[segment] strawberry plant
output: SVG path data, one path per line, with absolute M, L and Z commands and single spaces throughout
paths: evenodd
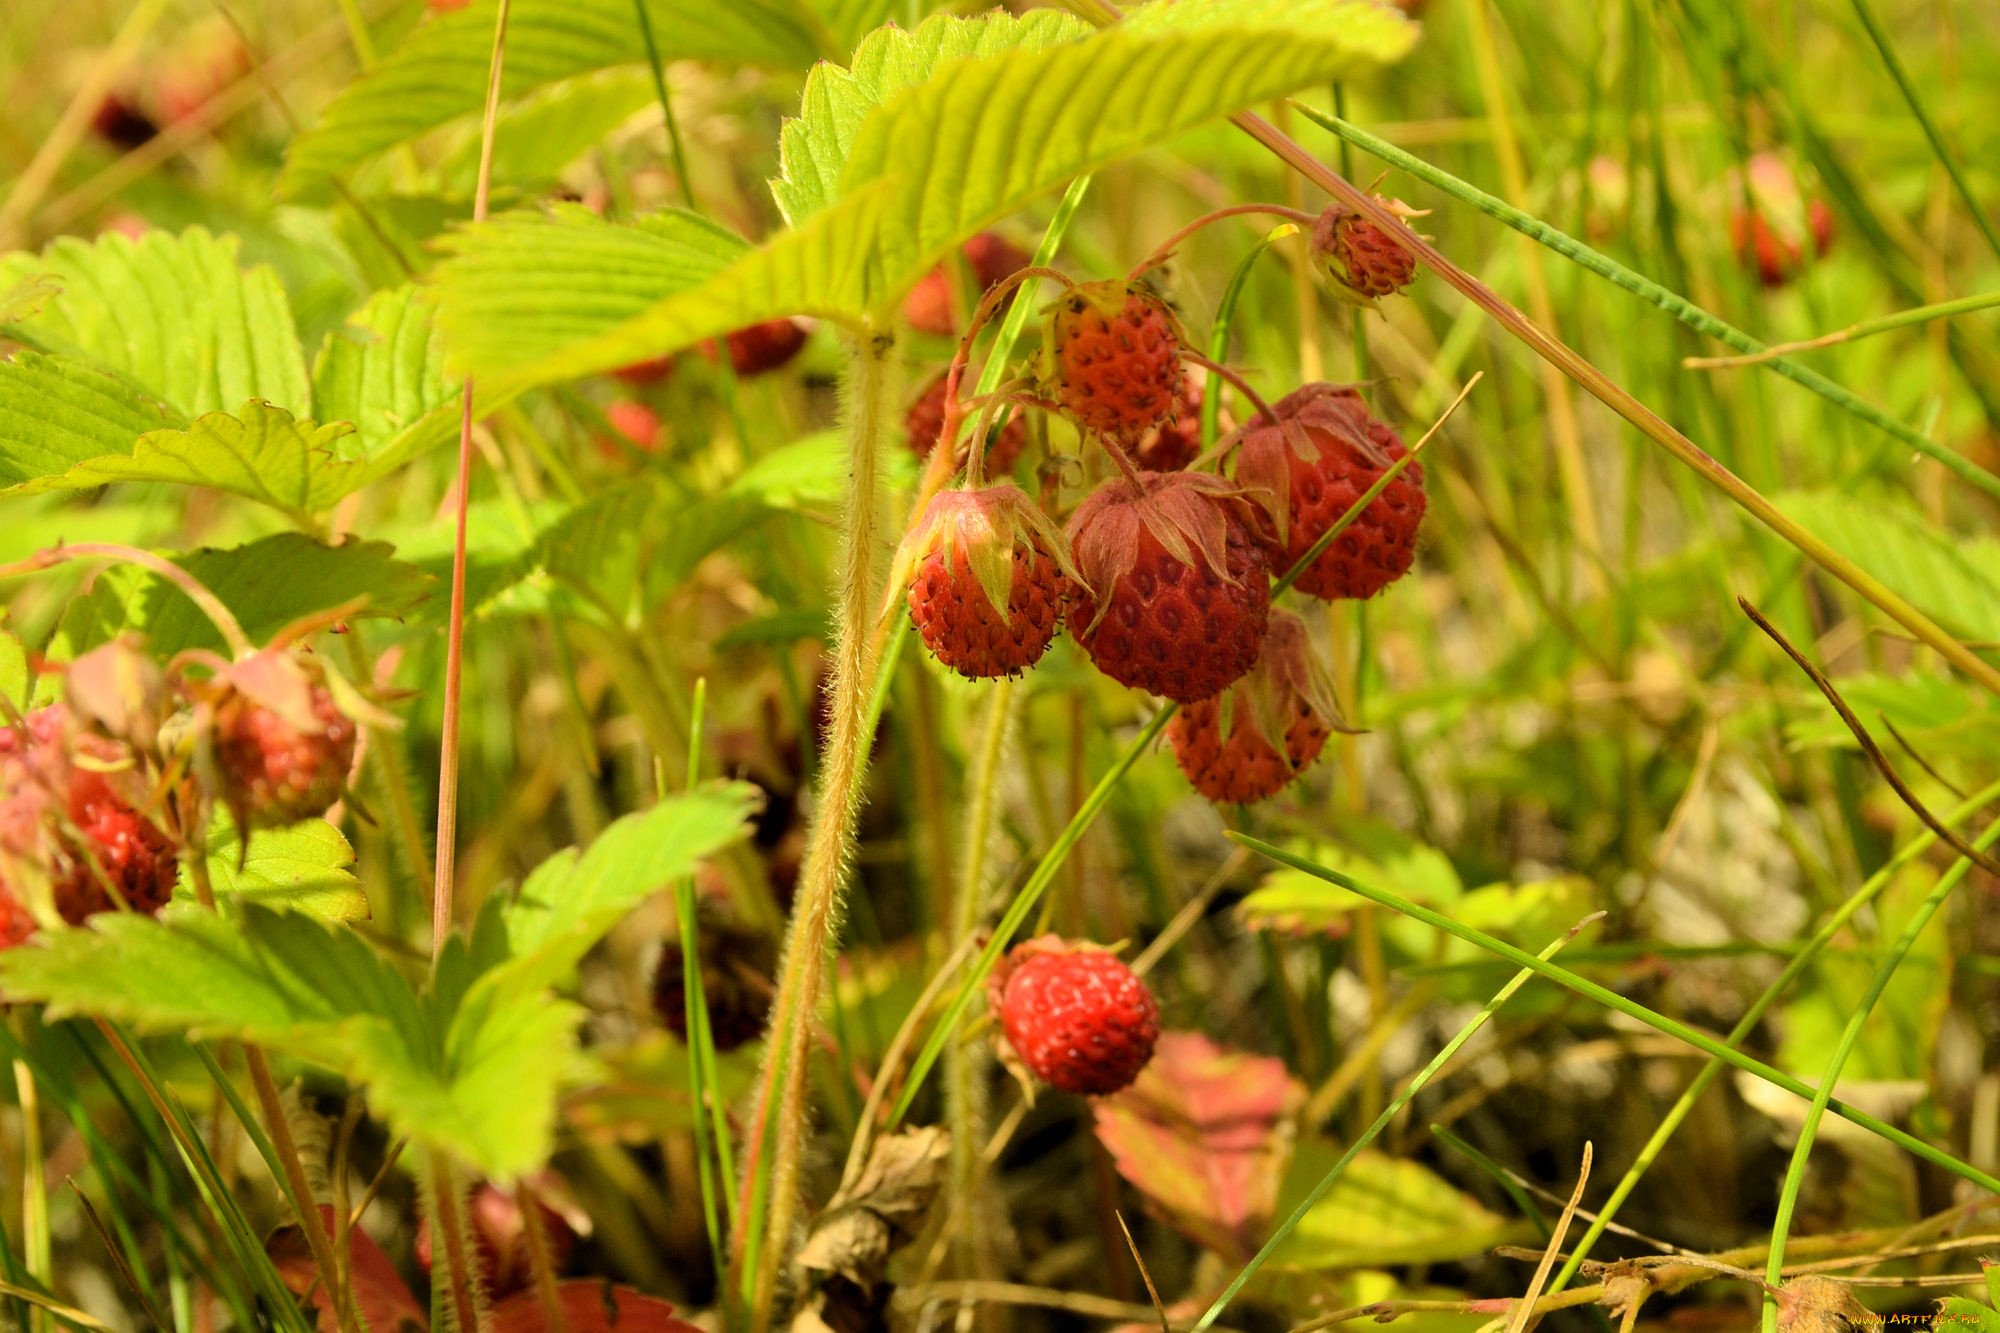
M 0 794 L 0 1326 L 40 1329 L 598 1330 L 1618 1328 L 1992 1324 L 1994 1001 L 2000 730 L 2000 422 L 1996 202 L 1977 166 L 1997 33 L 1971 5 L 1109 0 L 477 0 L 251 7 L 27 2 L 0 23 L 16 128 L 0 150 Z

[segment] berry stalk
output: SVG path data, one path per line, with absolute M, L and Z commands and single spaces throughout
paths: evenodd
M 1216 209 L 1189 222 L 1174 232 L 1128 273 L 1128 280 L 1136 280 L 1152 269 L 1163 265 L 1186 239 L 1210 225 L 1233 216 L 1250 215 L 1268 215 L 1292 222 L 1309 231 L 1315 218 L 1301 210 L 1283 205 L 1264 203 L 1245 203 Z

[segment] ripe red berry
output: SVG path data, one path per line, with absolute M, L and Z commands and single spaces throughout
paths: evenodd
M 1222 695 L 1183 706 L 1168 724 L 1167 735 L 1178 766 L 1199 793 L 1218 803 L 1256 803 L 1278 793 L 1316 760 L 1339 717 L 1326 673 L 1314 654 L 1303 621 L 1289 612 L 1273 611 L 1262 655 L 1251 672 Z
M 1181 330 L 1167 305 L 1143 286 L 1124 280 L 1107 280 L 1073 287 L 1052 306 L 1045 338 L 1042 380 L 1047 392 L 1079 427 L 1124 441 L 1135 441 L 1149 429 L 1174 419 L 1184 389 Z
M 782 318 L 749 325 L 724 336 L 732 370 L 740 377 L 752 377 L 782 368 L 797 356 L 807 343 L 808 331 L 794 319 Z M 702 345 L 702 353 L 711 360 L 716 358 L 715 343 L 707 342 Z
M 951 489 L 936 496 L 906 543 L 898 565 L 913 570 L 907 598 L 912 620 L 927 647 L 946 666 L 970 678 L 1016 675 L 1038 661 L 1053 639 L 1070 583 L 1065 571 L 1068 557 L 1061 537 L 1024 492 L 1009 483 L 973 491 Z
M 139 779 L 121 746 L 75 727 L 65 706 L 52 704 L 29 715 L 25 735 L 10 726 L 0 728 L 0 888 L 10 901 L 7 931 L 15 937 L 33 929 L 23 905 L 33 883 L 46 887 L 57 913 L 71 925 L 123 905 L 153 914 L 170 901 L 178 875 L 178 856 L 172 840 L 134 805 Z
M 951 276 L 942 265 L 927 272 L 905 298 L 904 316 L 914 330 L 936 336 L 949 337 L 957 332 Z M 981 296 L 994 285 L 1030 263 L 1031 255 L 995 233 L 982 231 L 965 242 L 961 250 Z
M 631 445 L 645 452 L 653 452 L 658 449 L 661 424 L 658 415 L 644 404 L 633 400 L 618 400 L 608 405 L 605 410 L 606 421 Z M 606 457 L 615 458 L 619 453 L 616 443 L 610 440 L 599 440 L 599 449 Z
M 1353 388 L 1320 383 L 1303 386 L 1273 406 L 1277 420 L 1255 422 L 1241 435 L 1235 477 L 1246 489 L 1264 492 L 1276 523 L 1280 563 L 1288 570 L 1408 450 L 1389 427 L 1372 417 Z M 1321 599 L 1369 598 L 1410 570 L 1414 558 L 1418 531 L 1426 506 L 1421 463 L 1410 463 L 1333 542 L 1297 580 L 1297 588 Z
M 209 691 L 213 709 L 212 749 L 221 795 L 241 827 L 276 827 L 320 816 L 341 796 L 354 758 L 360 728 L 339 707 L 318 663 L 282 650 L 268 649 L 234 663 Z
M 918 458 L 928 458 L 944 425 L 948 372 L 942 372 L 925 387 L 905 415 L 906 445 Z M 1028 433 L 1024 418 L 1018 411 L 1011 415 L 997 436 L 991 439 L 984 462 L 985 472 L 996 475 L 1008 473 L 1028 443 Z
M 1804 262 L 1806 241 L 1811 240 L 1815 256 L 1825 256 L 1832 242 L 1834 217 L 1822 199 L 1807 199 L 1794 172 L 1784 158 L 1772 152 L 1760 152 L 1751 156 L 1741 180 L 1731 184 L 1735 200 L 1730 217 L 1730 242 L 1740 264 L 1755 271 L 1764 287 L 1782 286 L 1796 274 Z
M 1350 302 L 1365 305 L 1401 290 L 1415 280 L 1416 257 L 1400 240 L 1360 214 L 1336 204 L 1326 209 L 1317 220 L 1313 233 L 1313 253 L 1335 294 Z M 1400 202 L 1377 197 L 1377 201 L 1394 212 L 1408 212 Z
M 1092 946 L 1073 946 L 1052 935 L 1023 943 L 1009 952 L 989 983 L 989 1002 L 997 1009 L 1007 1043 L 1032 1075 L 1058 1090 L 1085 1095 L 1105 1095 L 1129 1086 L 1149 1061 L 1159 1034 L 1158 1010 L 1150 991 L 1125 963 L 1109 952 Z
M 1208 473 L 1148 473 L 1109 481 L 1083 500 L 1069 521 L 1068 534 L 1080 581 L 1069 616 L 1071 632 L 1099 670 L 1114 680 L 1184 703 L 1212 697 L 1251 668 L 1265 635 L 1269 605 L 1268 558 L 1253 509 L 1229 483 Z

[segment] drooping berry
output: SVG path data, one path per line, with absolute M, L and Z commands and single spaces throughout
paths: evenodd
M 158 133 L 157 124 L 130 100 L 115 91 L 104 96 L 93 114 L 91 129 L 108 144 L 122 151 L 133 150 L 152 140 Z
M 714 1046 L 721 1053 L 736 1050 L 761 1036 L 768 1018 L 777 961 L 775 946 L 769 936 L 714 918 L 706 912 L 699 915 L 697 944 L 701 985 Z M 664 1025 L 685 1043 L 690 1037 L 686 990 L 686 957 L 677 934 L 665 940 L 653 977 L 653 1004 Z
M 942 372 L 925 387 L 905 415 L 906 445 L 918 458 L 928 458 L 944 425 L 948 372 Z M 1014 412 L 997 436 L 991 436 L 984 462 L 984 471 L 994 475 L 1009 473 L 1028 442 L 1027 426 L 1020 412 Z
M 1123 441 L 1135 441 L 1149 429 L 1173 420 L 1184 390 L 1181 329 L 1166 304 L 1144 286 L 1124 280 L 1107 280 L 1074 286 L 1052 305 L 1045 336 L 1042 378 L 1045 390 L 1079 427 Z
M 1068 618 L 1072 634 L 1100 671 L 1113 679 L 1183 703 L 1209 698 L 1251 669 L 1265 636 L 1269 605 L 1268 558 L 1258 526 L 1259 513 L 1229 483 L 1208 473 L 1146 473 L 1107 482 L 1083 501 L 1072 516 L 1067 530 L 1080 581 Z
M 1039 660 L 1053 639 L 1070 583 L 1067 552 L 1062 537 L 1023 491 L 1009 483 L 976 490 L 945 490 L 933 500 L 899 553 L 898 572 L 908 571 L 910 613 L 921 638 L 941 663 L 965 676 L 978 678 L 1018 674 Z
M 929 271 L 905 297 L 904 317 L 915 331 L 948 338 L 957 332 L 951 276 L 942 265 Z M 980 296 L 997 283 L 1030 263 L 1031 255 L 995 233 L 982 231 L 965 242 L 962 251 Z
M 1190 465 L 1201 454 L 1201 420 L 1204 402 L 1205 371 L 1191 366 L 1185 373 L 1180 403 L 1174 417 L 1146 433 L 1132 450 L 1133 461 L 1143 470 L 1163 472 L 1179 471 Z M 1229 428 L 1219 424 L 1219 433 Z
M 1806 197 L 1792 168 L 1780 155 L 1766 151 L 1752 154 L 1741 181 L 1731 183 L 1735 199 L 1730 218 L 1731 243 L 1740 264 L 1755 271 L 1764 287 L 1784 286 L 1804 264 L 1806 243 L 1810 239 L 1815 257 L 1824 257 L 1832 243 L 1834 218 L 1823 199 Z
M 661 425 L 658 415 L 643 403 L 621 399 L 608 405 L 605 410 L 606 420 L 630 445 L 644 452 L 653 452 L 658 450 Z M 599 439 L 599 452 L 610 459 L 619 456 L 618 445 L 613 440 Z
M 211 749 L 218 792 L 241 828 L 277 827 L 324 815 L 343 792 L 359 740 L 359 726 L 341 708 L 328 684 L 324 667 L 312 659 L 279 649 L 267 649 L 238 660 L 198 691 L 212 710 Z
M 1401 240 L 1358 213 L 1337 204 L 1328 207 L 1316 221 L 1312 237 L 1313 254 L 1334 295 L 1353 304 L 1370 305 L 1378 298 L 1394 294 L 1415 280 L 1416 258 Z M 1377 202 L 1396 214 L 1413 215 L 1412 211 L 1398 201 L 1377 197 Z
M 1276 421 L 1258 420 L 1241 434 L 1235 478 L 1247 490 L 1263 493 L 1276 524 L 1280 565 L 1290 569 L 1407 450 L 1393 430 L 1369 414 L 1358 393 L 1348 387 L 1319 383 L 1303 386 L 1273 406 Z M 1414 561 L 1418 531 L 1426 508 L 1422 465 L 1412 461 L 1297 579 L 1297 588 L 1322 599 L 1369 598 L 1406 573 Z
M 808 339 L 807 329 L 794 319 L 782 318 L 753 324 L 731 332 L 724 337 L 731 367 L 738 377 L 752 377 L 780 369 L 794 359 L 804 347 Z M 711 360 L 716 359 L 715 344 L 708 341 L 702 345 L 703 354 Z
M 1027 941 L 1009 951 L 989 981 L 989 1005 L 998 1012 L 1006 1043 L 1032 1075 L 1053 1088 L 1082 1095 L 1105 1095 L 1128 1087 L 1151 1058 L 1159 1033 L 1158 1007 L 1146 985 L 1116 955 L 1095 946 L 1070 944 L 1053 935 Z
M 53 704 L 28 715 L 25 735 L 9 725 L 0 730 L 0 881 L 11 904 L 8 931 L 17 935 L 33 926 L 24 906 L 36 886 L 44 889 L 61 919 L 77 925 L 93 914 L 125 907 L 154 914 L 171 899 L 178 873 L 178 850 L 164 831 L 138 809 L 144 780 L 121 745 L 78 728 L 65 706 Z
M 1326 673 L 1313 651 L 1304 622 L 1289 612 L 1273 610 L 1262 654 L 1252 671 L 1220 696 L 1183 706 L 1168 723 L 1167 734 L 1177 765 L 1199 793 L 1218 803 L 1256 803 L 1278 793 L 1316 760 L 1339 716 Z

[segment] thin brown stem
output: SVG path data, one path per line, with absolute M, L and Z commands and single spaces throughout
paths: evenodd
M 1276 422 L 1276 417 L 1270 406 L 1239 372 L 1192 349 L 1184 349 L 1183 358 L 1203 367 L 1226 380 L 1253 403 L 1260 415 L 1267 421 Z
M 39 572 L 70 560 L 102 558 L 137 566 L 171 583 L 191 600 L 213 623 L 233 653 L 239 656 L 249 655 L 255 649 L 235 616 L 217 596 L 185 569 L 154 553 L 114 543 L 73 543 L 38 552 L 24 560 L 0 568 L 0 580 L 20 574 Z
M 1283 205 L 1264 203 L 1245 203 L 1219 208 L 1201 216 L 1179 228 L 1127 274 L 1127 281 L 1135 281 L 1149 271 L 1165 263 L 1182 242 L 1203 228 L 1232 216 L 1256 214 L 1280 217 L 1308 230 L 1317 222 L 1313 216 L 1301 210 Z
M 1738 596 L 1738 605 L 1758 628 L 1771 638 L 1814 684 L 1833 707 L 1866 756 L 1899 798 L 1928 828 L 1957 853 L 1991 875 L 2000 875 L 2000 861 L 1968 843 L 1925 806 L 1903 779 L 1829 679 L 1816 667 L 1746 598 Z
M 459 754 L 470 486 L 473 470 L 474 381 L 468 376 L 463 385 L 455 496 L 455 520 L 450 609 L 448 630 L 434 870 L 432 951 L 434 958 L 452 928 L 455 875 Z M 501 77 L 511 0 L 499 0 L 482 125 L 480 154 L 472 217 L 475 224 L 487 216 Z

